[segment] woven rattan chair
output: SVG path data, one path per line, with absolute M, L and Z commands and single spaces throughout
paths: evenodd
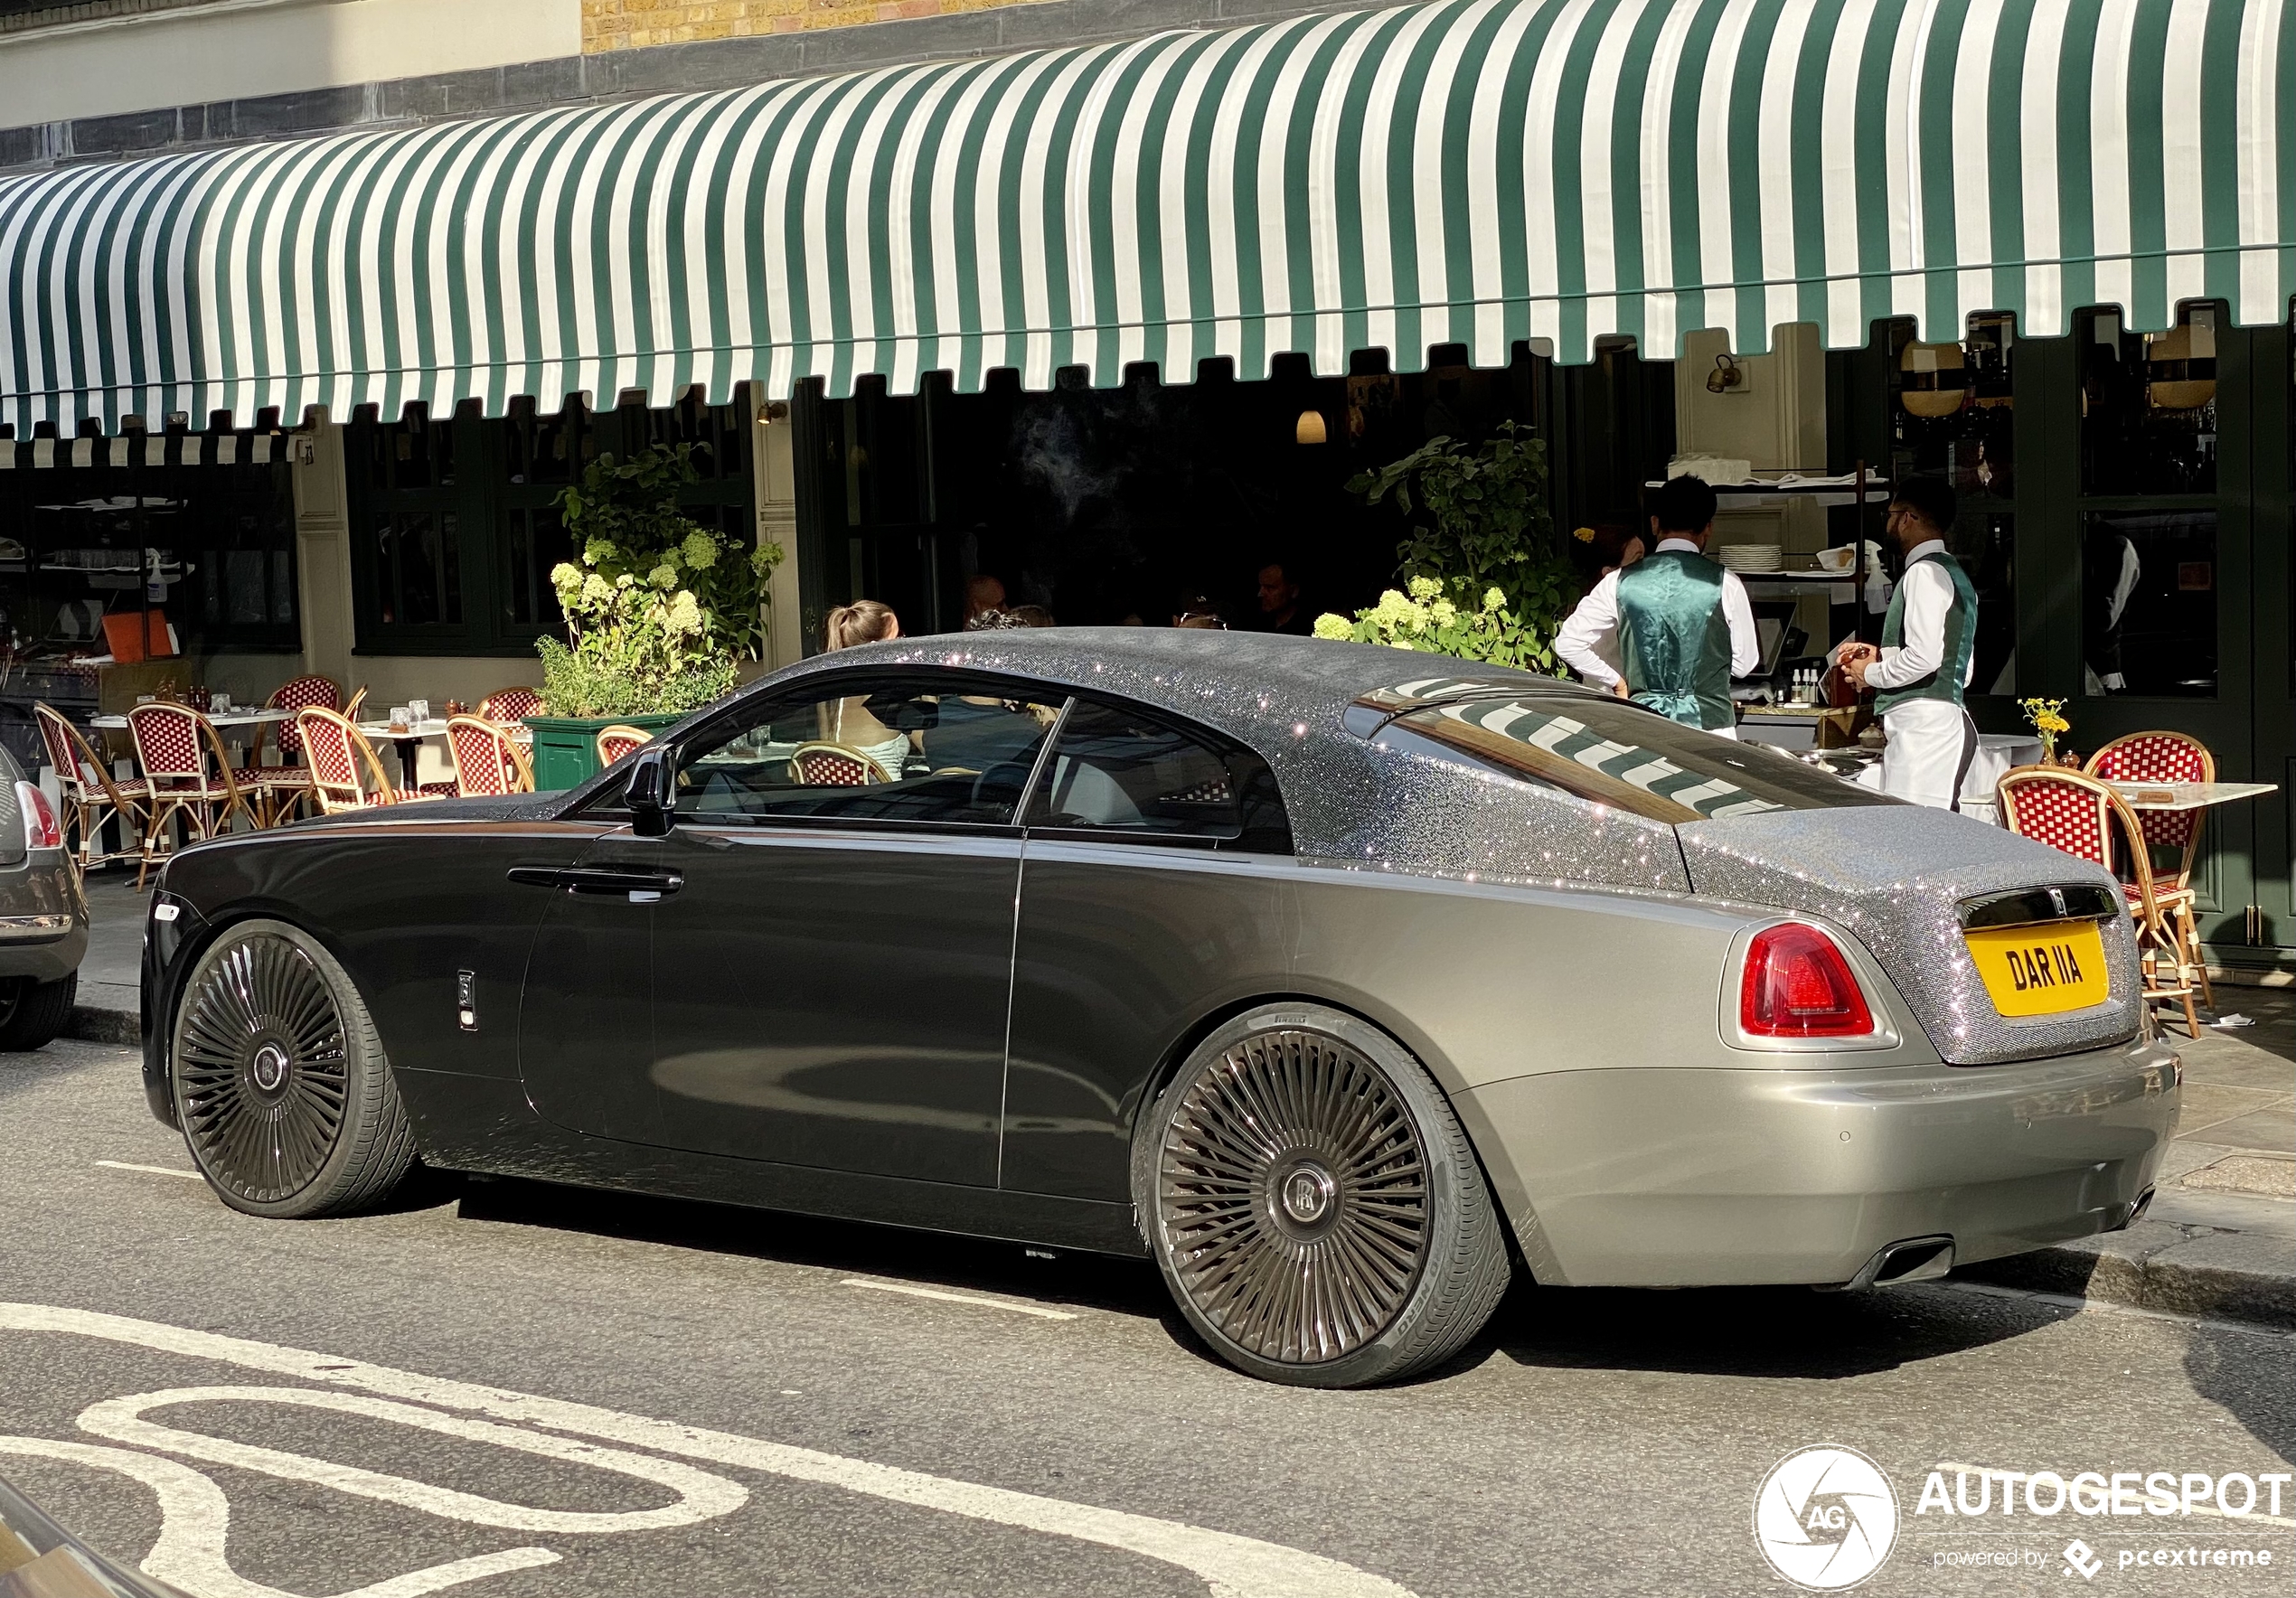
M 404 791 L 393 783 L 373 746 L 346 716 L 318 707 L 305 707 L 296 717 L 311 770 L 312 786 L 323 813 L 332 814 L 441 796 L 437 790 Z
M 789 757 L 789 767 L 796 785 L 803 786 L 861 786 L 895 782 L 898 778 L 873 757 L 845 746 L 823 741 L 801 745 Z
M 2209 982 L 2197 923 L 2197 895 L 2190 879 L 2197 855 L 2205 810 L 2183 811 L 2135 810 L 2148 851 L 2173 851 L 2177 860 L 2173 872 L 2156 869 L 2156 888 L 2175 922 L 2187 961 L 2197 974 L 2204 1001 L 2214 1010 L 2213 988 Z M 2111 741 L 2091 757 L 2085 768 L 2089 775 L 2110 783 L 2214 783 L 2217 770 L 2212 753 L 2197 739 L 2180 732 L 2153 731 L 2127 735 Z
M 370 691 L 369 686 L 362 685 L 351 697 L 347 704 L 342 707 L 342 713 L 349 719 L 355 723 L 359 719 Z
M 303 744 L 297 723 L 291 718 L 277 724 L 277 742 L 283 762 L 277 766 L 262 764 L 262 749 L 271 724 L 259 725 L 246 764 L 239 775 L 241 784 L 255 790 L 266 825 L 279 825 L 299 809 L 311 808 L 315 814 L 317 802 L 307 766 L 303 763 Z M 266 708 L 294 712 L 309 706 L 338 710 L 343 703 L 343 689 L 330 678 L 307 673 L 283 683 L 266 701 Z
M 480 719 L 505 725 L 522 723 L 530 716 L 541 713 L 543 707 L 542 696 L 539 691 L 530 687 L 513 686 L 496 691 L 485 698 L 476 711 Z
M 634 750 L 653 740 L 653 732 L 626 724 L 616 724 L 601 729 L 597 737 L 596 746 L 600 766 L 610 766 Z
M 459 715 L 448 719 L 447 742 L 456 770 L 456 793 L 463 797 L 494 796 L 534 791 L 534 782 L 528 755 L 501 725 L 474 716 Z
M 2018 834 L 2041 841 L 2113 871 L 2122 843 L 2130 857 L 2130 877 L 2122 885 L 2137 928 L 2145 1001 L 2181 1004 L 2190 1035 L 2197 1038 L 2199 1026 L 2193 1001 L 2195 985 L 2179 930 L 2157 886 L 2137 813 L 2107 785 L 2084 774 L 2056 766 L 2013 768 L 2000 780 L 1999 797 L 2004 825 Z
M 56 772 L 60 795 L 63 802 L 65 839 L 84 870 L 141 855 L 143 833 L 149 824 L 150 785 L 143 778 L 118 779 L 70 719 L 44 702 L 35 702 L 33 709 L 50 765 Z M 100 848 L 102 827 L 115 820 L 118 823 L 121 847 L 107 852 Z
M 251 829 L 263 825 L 248 792 L 240 783 L 219 734 L 205 716 L 183 704 L 152 701 L 136 705 L 126 714 L 138 764 L 150 792 L 149 822 L 145 832 L 137 884 L 141 892 L 155 858 L 168 839 L 169 822 L 181 819 L 193 842 L 229 832 L 234 813 L 244 816 Z

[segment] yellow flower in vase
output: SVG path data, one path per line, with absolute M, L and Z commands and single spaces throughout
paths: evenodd
M 2045 763 L 2055 763 L 2056 757 L 2056 738 L 2071 730 L 2070 723 L 2062 713 L 2066 701 L 2061 699 L 2029 698 L 2018 701 L 2029 724 L 2033 727 L 2042 741 Z

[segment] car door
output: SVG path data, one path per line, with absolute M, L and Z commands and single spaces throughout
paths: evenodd
M 1026 865 L 1016 937 L 1001 1187 L 1016 1191 L 1118 1203 L 1130 1201 L 1129 1144 L 1140 1090 L 1189 1023 L 1225 1004 L 1285 990 L 1296 936 L 1290 836 L 1273 775 L 1259 757 L 1216 733 L 1125 702 L 1079 697 L 1071 706 L 1029 804 Z
M 806 1167 L 987 1187 L 995 1185 L 1014 914 L 1022 849 L 1017 809 L 1066 698 L 936 672 L 854 672 L 809 677 L 802 689 L 748 703 L 676 749 L 674 825 L 616 862 L 645 864 L 678 885 L 652 905 L 654 1086 L 664 1139 L 674 1147 Z

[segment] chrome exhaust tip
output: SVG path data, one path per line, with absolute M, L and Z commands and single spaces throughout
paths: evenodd
M 1942 1278 L 1951 1271 L 1954 1257 L 1954 1240 L 1949 1234 L 1898 1240 L 1880 1248 L 1848 1283 L 1821 1291 L 1849 1292 Z

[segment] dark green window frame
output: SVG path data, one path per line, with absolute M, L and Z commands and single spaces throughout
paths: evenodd
M 700 479 L 680 496 L 691 515 L 750 548 L 755 542 L 751 445 L 746 404 L 709 407 L 692 398 L 666 409 L 628 406 L 597 414 L 570 402 L 558 416 L 536 416 L 530 403 L 492 420 L 467 405 L 447 418 L 432 418 L 417 406 L 394 423 L 361 414 L 346 428 L 356 653 L 532 657 L 537 639 L 562 632 L 549 570 L 572 553 L 553 506 L 559 493 L 599 453 L 625 456 L 653 442 L 692 444 Z

